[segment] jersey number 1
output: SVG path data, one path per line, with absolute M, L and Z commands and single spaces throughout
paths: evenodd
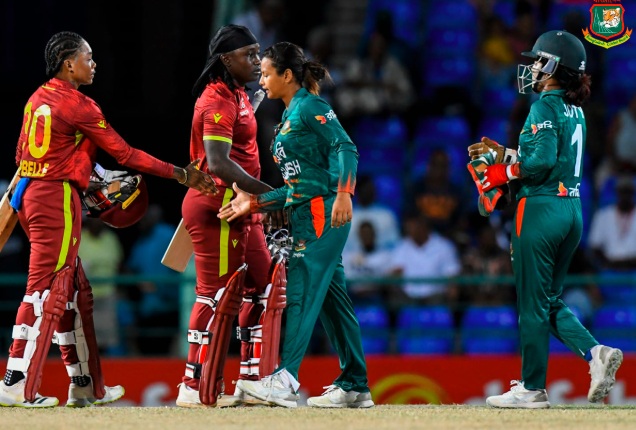
M 32 113 L 32 104 L 30 101 L 25 108 L 25 113 L 26 117 L 25 124 L 25 133 L 27 137 L 29 151 L 32 157 L 38 159 L 42 158 L 48 151 L 50 145 L 51 135 L 51 110 L 49 106 L 44 104 L 37 108 L 33 115 L 32 121 L 31 122 Z M 35 142 L 38 118 L 42 116 L 44 120 L 43 138 L 40 146 L 37 146 Z M 31 123 L 29 128 L 29 122 Z
M 575 168 L 575 172 L 574 177 L 580 177 L 581 164 L 583 145 L 583 138 L 582 125 L 577 123 L 574 134 L 572 136 L 571 145 L 577 144 L 577 154 Z

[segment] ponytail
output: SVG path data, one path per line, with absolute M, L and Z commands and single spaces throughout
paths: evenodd
M 314 95 L 319 95 L 320 87 L 323 82 L 331 83 L 332 79 L 326 67 L 318 62 L 308 61 L 300 47 L 294 44 L 287 42 L 280 42 L 266 49 L 263 54 L 263 58 L 269 58 L 278 74 L 281 75 L 289 68 L 298 84 Z
M 577 73 L 564 68 L 558 69 L 555 77 L 561 86 L 566 90 L 565 97 L 569 104 L 576 106 L 581 106 L 588 100 L 591 95 L 591 85 L 592 81 L 590 75 Z

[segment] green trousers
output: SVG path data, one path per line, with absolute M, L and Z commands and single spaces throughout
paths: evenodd
M 319 316 L 332 345 L 339 356 L 341 374 L 333 383 L 346 391 L 369 392 L 367 370 L 362 346 L 360 327 L 350 299 L 347 294 L 341 255 L 350 230 L 350 224 L 339 228 L 331 228 L 331 211 L 336 195 L 315 198 L 308 202 L 295 206 L 291 213 L 292 234 L 294 241 L 289 264 L 287 289 L 286 328 L 280 370 L 285 369 L 297 379 L 300 365 Z
M 515 227 L 512 235 L 511 258 L 516 283 L 522 362 L 522 378 L 527 389 L 545 389 L 549 350 L 549 338 L 550 332 L 575 353 L 583 358 L 586 352 L 598 343 L 573 314 L 560 298 L 563 291 L 563 282 L 582 235 L 582 216 L 581 203 L 578 198 L 565 198 L 554 196 L 534 196 L 521 199 L 517 208 Z

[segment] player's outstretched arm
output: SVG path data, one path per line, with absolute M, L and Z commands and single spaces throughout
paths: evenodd
M 175 179 L 180 183 L 188 187 L 201 192 L 206 195 L 216 195 L 218 192 L 215 182 L 211 176 L 197 169 L 197 166 L 201 159 L 197 159 L 184 168 L 174 166 L 172 178 Z

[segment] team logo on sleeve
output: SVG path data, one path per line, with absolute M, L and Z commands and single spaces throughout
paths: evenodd
M 296 246 L 295 247 L 295 251 L 300 252 L 300 251 L 304 251 L 306 248 L 306 241 L 304 240 L 299 240 Z
M 602 47 L 608 49 L 623 43 L 629 39 L 633 30 L 625 27 L 624 20 L 624 7 L 619 4 L 595 4 L 590 8 L 591 20 L 589 30 L 587 28 L 583 30 L 583 34 L 586 40 L 591 43 Z M 600 40 L 592 36 L 593 35 L 606 40 L 607 41 Z M 600 0 L 595 0 L 596 3 L 600 3 Z M 584 64 L 582 66 L 584 71 Z
M 213 115 L 215 123 L 218 123 L 222 117 L 223 116 L 219 113 L 214 113 L 214 115 Z
M 102 120 L 97 123 L 97 125 L 101 128 L 105 129 L 107 128 L 107 124 L 105 120 Z
M 285 135 L 291 131 L 290 121 L 288 119 L 284 124 L 282 128 L 280 133 L 283 135 Z

